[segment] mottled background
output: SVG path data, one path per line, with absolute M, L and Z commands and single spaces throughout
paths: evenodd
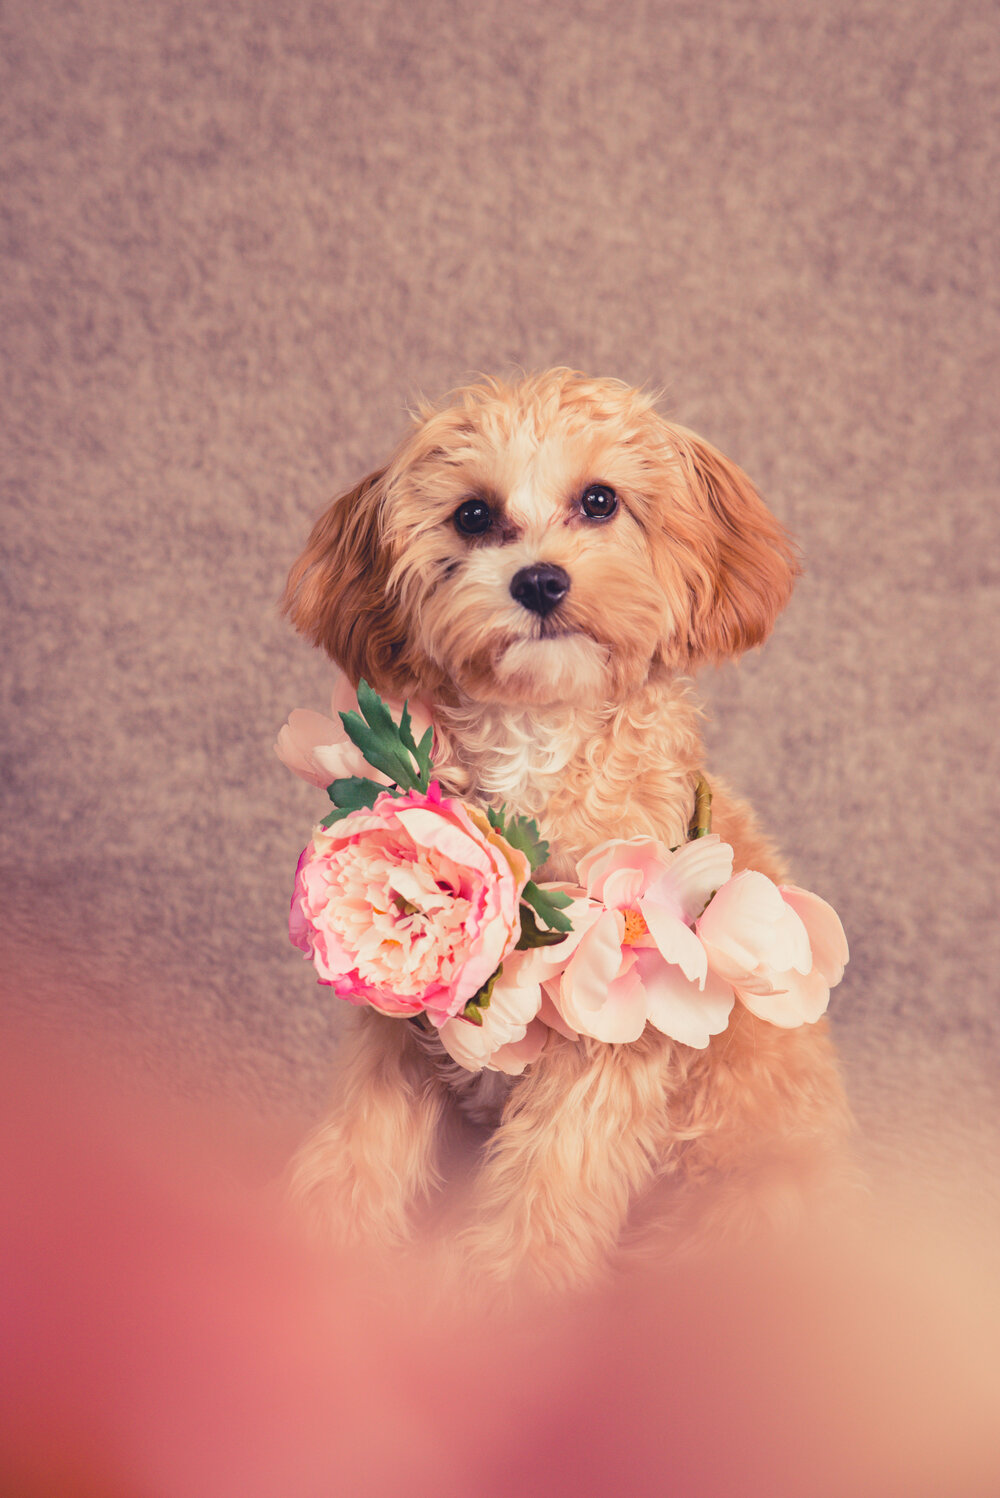
M 330 669 L 277 616 L 282 579 L 319 508 L 386 456 L 415 394 L 437 395 L 475 371 L 562 363 L 665 387 L 664 407 L 739 461 L 802 542 L 809 569 L 766 651 L 705 679 L 713 764 L 750 795 L 788 851 L 798 878 L 841 910 L 854 955 L 832 1010 L 852 1096 L 875 1158 L 965 1156 L 992 1126 L 1000 1049 L 995 908 L 996 683 L 990 669 L 996 581 L 998 13 L 985 0 L 723 0 L 719 3 L 489 0 L 213 3 L 22 0 L 2 6 L 3 225 L 4 730 L 2 872 L 14 1002 L 53 1032 L 71 1030 L 121 1054 L 122 1066 L 246 1101 L 291 1132 L 321 1104 L 340 1017 L 284 935 L 292 868 L 319 803 L 270 753 L 275 732 L 292 706 L 326 707 Z

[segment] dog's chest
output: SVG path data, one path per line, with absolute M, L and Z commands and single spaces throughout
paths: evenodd
M 535 711 L 480 707 L 451 724 L 456 759 L 468 778 L 463 793 L 480 803 L 536 819 L 553 847 L 547 877 L 568 877 L 572 870 L 572 858 L 564 871 L 559 865 L 574 851 L 565 846 L 564 829 L 550 812 L 570 782 L 586 781 L 586 748 L 600 733 L 604 725 L 597 713 L 568 709 L 542 714 Z
M 504 804 L 522 815 L 542 815 L 573 758 L 573 747 L 553 736 L 539 735 L 536 739 L 512 734 L 508 742 L 498 739 L 474 762 L 473 768 L 473 791 L 483 802 L 496 806 Z
M 577 860 L 605 840 L 646 834 L 672 845 L 683 840 L 691 813 L 700 752 L 692 709 L 681 689 L 652 703 L 632 721 L 627 713 L 564 707 L 545 711 L 472 705 L 468 710 L 450 712 L 446 721 L 457 793 L 491 806 L 536 819 L 550 846 L 549 860 L 536 876 L 548 880 L 574 880 Z M 448 784 L 448 767 L 442 766 L 442 779 Z

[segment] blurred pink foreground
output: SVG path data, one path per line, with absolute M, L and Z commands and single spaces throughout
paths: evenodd
M 897 1494 L 966 1497 L 999 1493 L 1000 1323 L 987 1252 L 898 1220 L 890 1231 L 854 1223 L 825 1241 L 638 1278 L 592 1298 L 490 1320 L 485 1286 L 482 1318 L 449 1312 L 447 1288 L 434 1310 L 426 1269 L 402 1263 L 382 1280 L 359 1263 L 319 1259 L 281 1229 L 277 1190 L 254 1186 L 250 1126 L 238 1148 L 231 1120 L 113 1095 L 106 1084 L 7 1036 L 0 1076 L 3 1149 L 0 1177 L 1 1488 L 4 1493 L 104 1498 L 312 1498 L 423 1495 L 492 1498 L 596 1494 L 815 1498 Z

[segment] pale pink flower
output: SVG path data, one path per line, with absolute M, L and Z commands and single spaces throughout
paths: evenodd
M 720 889 L 695 926 L 706 951 L 711 969 L 733 987 L 749 1011 L 777 1026 L 789 1028 L 816 1021 L 828 1007 L 830 991 L 841 980 L 848 957 L 848 946 L 841 922 L 832 907 L 816 895 L 793 886 L 777 886 L 761 873 L 745 870 Z
M 387 1014 L 406 1016 L 426 1011 L 437 1026 L 458 1014 L 514 948 L 520 936 L 519 900 L 531 872 L 527 858 L 501 838 L 480 810 L 443 796 L 434 782 L 427 793 L 381 794 L 372 809 L 355 811 L 326 828 L 318 825 L 298 864 L 290 918 L 290 937 L 313 960 L 319 979 L 354 1004 L 367 1003 Z
M 514 952 L 504 961 L 502 973 L 494 985 L 488 1007 L 483 1012 L 483 1024 L 477 1025 L 462 1017 L 447 1020 L 438 1032 L 443 1045 L 453 1059 L 468 1070 L 475 1071 L 485 1068 L 520 1076 L 526 1066 L 538 1058 L 548 1037 L 548 1028 L 536 1017 L 543 997 L 538 979 L 532 978 L 525 962 L 528 953 Z
M 388 785 L 389 777 L 367 763 L 361 752 L 349 738 L 339 717 L 340 712 L 359 711 L 356 694 L 346 677 L 338 675 L 331 699 L 332 718 L 307 709 L 294 709 L 279 733 L 274 751 L 284 765 L 302 778 L 324 789 L 336 779 L 360 776 Z M 418 701 L 408 703 L 415 741 L 419 742 L 432 722 L 426 705 Z M 404 703 L 392 698 L 384 700 L 395 721 L 400 719 Z
M 711 896 L 731 876 L 733 851 L 714 834 L 672 850 L 646 835 L 605 843 L 579 862 L 577 873 L 585 889 L 566 912 L 574 926 L 567 942 L 532 953 L 545 993 L 540 1017 L 563 1033 L 588 1035 L 602 1041 L 625 1043 L 639 1039 L 647 1022 L 677 1041 L 703 1049 L 712 1035 L 725 1029 L 734 1001 L 733 988 L 710 970 L 705 950 L 692 928 Z

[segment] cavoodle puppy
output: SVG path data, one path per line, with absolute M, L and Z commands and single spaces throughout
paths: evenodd
M 659 415 L 650 396 L 615 382 L 559 369 L 513 382 L 486 380 L 419 414 L 389 463 L 329 506 L 290 573 L 284 605 L 299 631 L 325 650 L 355 684 L 363 677 L 382 694 L 428 702 L 436 728 L 435 778 L 453 795 L 535 817 L 551 849 L 539 879 L 572 881 L 577 861 L 605 840 L 647 835 L 672 848 L 684 842 L 705 762 L 689 677 L 704 663 L 734 659 L 766 639 L 798 572 L 794 549 L 743 473 L 702 439 Z M 648 1232 L 690 1243 L 745 1230 L 788 1210 L 842 1174 L 849 1117 L 825 1023 L 778 1029 L 737 1002 L 725 1030 L 702 1049 L 677 1043 L 651 1025 L 630 1045 L 552 1034 L 521 1076 L 457 1067 L 428 1028 L 367 1009 L 351 1011 L 332 1111 L 298 1152 L 293 1189 L 311 1215 L 337 1234 L 392 1245 L 407 1241 L 416 1209 L 439 1185 L 439 1155 L 446 1112 L 454 1107 L 492 1129 L 475 1178 L 461 1252 L 482 1272 L 506 1278 L 523 1273 L 548 1286 L 583 1285 L 601 1275 L 642 1216 Z M 714 829 L 735 851 L 735 867 L 782 879 L 782 863 L 747 808 L 708 776 L 714 792 Z

